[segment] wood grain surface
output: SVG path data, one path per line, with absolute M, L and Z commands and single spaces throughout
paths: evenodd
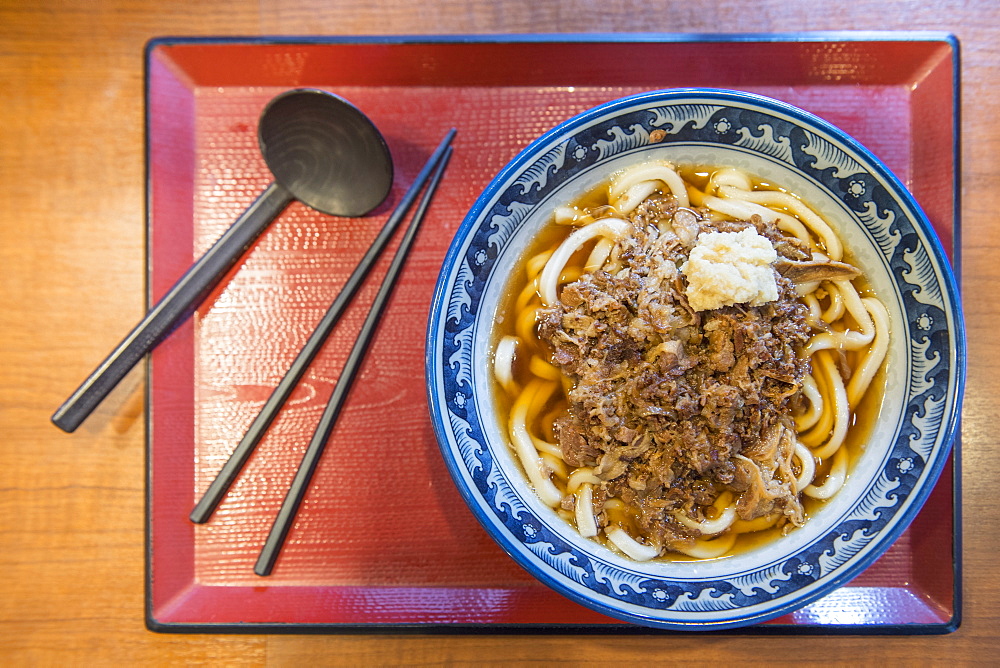
M 0 661 L 7 665 L 67 665 L 209 663 L 229 665 L 354 665 L 542 662 L 597 663 L 638 661 L 694 664 L 803 662 L 914 665 L 991 663 L 1000 644 L 1000 570 L 994 548 L 1000 520 L 992 500 L 1000 471 L 997 397 L 1000 393 L 1000 350 L 991 346 L 1000 328 L 1000 261 L 1000 159 L 1000 95 L 1000 5 L 993 0 L 809 2 L 805 0 L 638 2 L 599 0 L 424 1 L 290 0 L 229 1 L 111 0 L 91 3 L 50 0 L 0 0 L 0 401 Z M 286 35 L 574 32 L 774 32 L 851 29 L 945 29 L 960 38 L 962 65 L 962 284 L 969 345 L 968 383 L 963 415 L 964 611 L 961 629 L 944 637 L 769 637 L 681 635 L 666 637 L 369 634 L 322 636 L 171 635 L 148 632 L 143 622 L 144 433 L 141 370 L 133 372 L 82 428 L 70 436 L 50 425 L 49 415 L 142 313 L 144 264 L 143 47 L 149 38 L 166 35 Z

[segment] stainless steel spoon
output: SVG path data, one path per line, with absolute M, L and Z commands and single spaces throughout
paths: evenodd
M 295 199 L 328 215 L 361 216 L 378 206 L 389 194 L 393 177 L 392 161 L 386 143 L 374 124 L 348 101 L 327 92 L 313 89 L 295 89 L 277 96 L 263 109 L 258 126 L 259 148 L 275 179 L 200 259 L 178 281 L 52 416 L 53 424 L 68 432 L 74 431 L 140 359 L 162 341 L 200 303 L 278 214 Z

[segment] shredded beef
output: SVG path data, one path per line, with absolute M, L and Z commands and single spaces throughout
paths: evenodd
M 668 547 L 689 544 L 699 534 L 673 519 L 679 511 L 698 521 L 720 492 L 730 490 L 738 499 L 738 515 L 745 520 L 781 511 L 784 522 L 802 523 L 802 510 L 790 484 L 792 439 L 780 436 L 791 427 L 789 402 L 809 368 L 799 353 L 807 341 L 806 308 L 797 300 L 792 282 L 776 273 L 779 299 L 761 306 L 738 305 L 700 312 L 692 311 L 684 295 L 684 279 L 677 268 L 686 260 L 692 231 L 735 231 L 751 225 L 773 242 L 781 260 L 802 261 L 803 247 L 757 217 L 748 222 L 713 223 L 700 212 L 678 208 L 670 197 L 653 196 L 631 214 L 632 232 L 617 244 L 604 270 L 588 273 L 561 289 L 560 302 L 540 311 L 538 334 L 551 351 L 551 359 L 572 379 L 568 413 L 557 421 L 556 432 L 566 462 L 573 466 L 591 466 L 603 483 L 595 488 L 595 508 L 612 496 L 622 500 L 647 536 Z M 760 450 L 767 438 L 776 445 Z

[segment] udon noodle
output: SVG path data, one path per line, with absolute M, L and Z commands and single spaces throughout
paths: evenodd
M 889 319 L 884 305 L 870 293 L 834 230 L 797 196 L 731 168 L 677 168 L 661 160 L 629 168 L 580 200 L 559 207 L 511 285 L 508 307 L 500 315 L 493 361 L 512 448 L 536 494 L 580 532 L 637 561 L 655 558 L 715 558 L 731 552 L 739 536 L 757 532 L 786 533 L 806 521 L 811 504 L 832 498 L 845 484 L 851 458 L 846 445 L 860 404 L 881 398 L 876 377 L 888 353 Z

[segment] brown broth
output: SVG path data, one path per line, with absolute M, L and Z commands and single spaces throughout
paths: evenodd
M 493 362 L 492 353 L 502 337 L 515 334 L 516 315 L 514 311 L 517 299 L 528 283 L 527 266 L 529 260 L 540 253 L 554 250 L 576 227 L 549 223 L 542 230 L 514 267 L 495 315 L 495 326 L 491 341 L 490 370 Z M 851 416 L 852 421 L 843 445 L 848 455 L 848 479 L 865 449 L 881 408 L 886 380 L 886 371 L 884 363 Z M 527 365 L 531 355 L 539 355 L 547 361 L 550 357 L 542 342 L 534 338 L 521 341 L 513 376 L 522 387 L 533 377 Z M 757 548 L 781 537 L 783 533 L 781 528 L 773 527 L 761 531 L 739 534 L 732 549 L 719 559 L 729 558 Z M 568 410 L 568 400 L 560 387 L 554 394 L 533 424 L 528 425 L 531 433 L 552 439 L 552 423 L 544 420 L 556 410 Z M 569 205 L 582 212 L 607 204 L 608 183 L 604 183 Z M 713 169 L 702 167 L 682 167 L 677 170 L 685 181 L 699 189 L 704 189 Z M 503 431 L 514 400 L 494 381 L 494 404 Z M 801 495 L 807 522 L 829 502 Z M 566 267 L 581 267 L 595 242 L 591 242 L 573 256 Z M 662 561 L 707 561 L 705 559 L 670 552 L 656 559 Z M 615 521 L 634 526 L 625 508 L 608 511 Z M 861 276 L 855 283 L 861 296 L 875 296 L 869 285 Z M 821 484 L 829 467 L 829 462 L 819 462 L 814 482 Z M 783 190 L 760 180 L 753 180 L 755 190 Z M 566 483 L 554 476 L 555 485 L 565 493 Z M 612 548 L 602 533 L 595 540 Z M 852 263 L 853 257 L 846 248 L 844 262 Z M 857 353 L 849 353 L 849 363 L 856 364 Z

